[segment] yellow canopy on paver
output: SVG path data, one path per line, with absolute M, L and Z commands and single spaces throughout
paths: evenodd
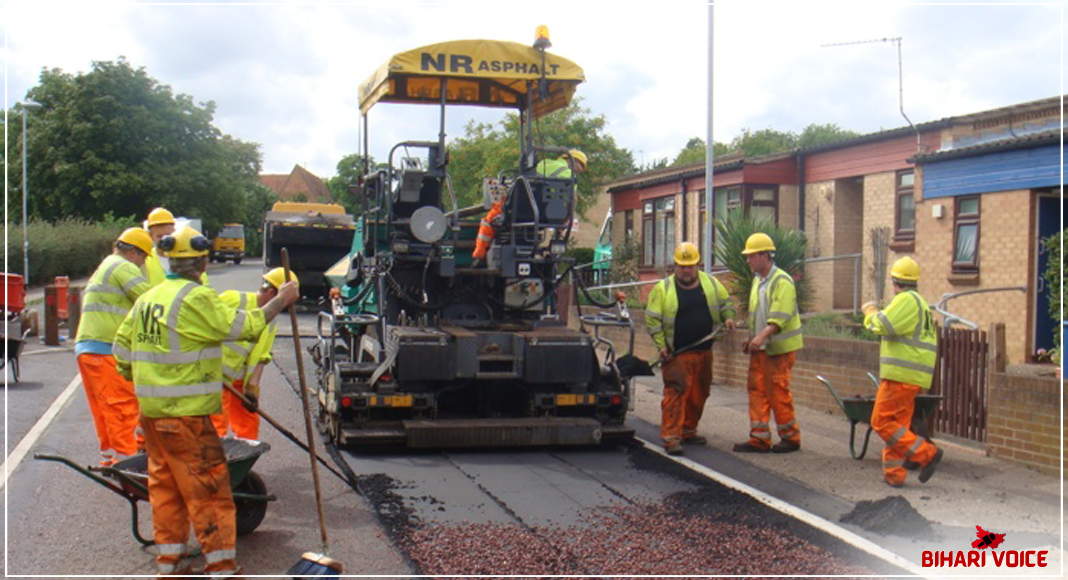
M 530 95 L 532 115 L 536 118 L 565 107 L 569 104 L 578 84 L 585 80 L 582 68 L 567 59 L 514 42 L 483 40 L 461 40 L 434 44 L 396 54 L 359 86 L 359 103 L 361 111 L 365 115 L 377 102 L 441 104 L 443 86 L 445 93 L 445 104 L 498 107 L 525 108 L 526 97 Z M 544 70 L 545 90 L 543 98 L 538 88 Z

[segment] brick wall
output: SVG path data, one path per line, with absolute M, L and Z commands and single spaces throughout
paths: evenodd
M 852 178 L 837 180 L 833 202 L 835 215 L 834 226 L 833 255 L 838 256 L 860 253 L 863 247 L 864 233 L 863 215 L 864 195 L 862 182 Z M 837 309 L 853 309 L 854 297 L 854 281 L 856 277 L 856 260 L 844 259 L 834 261 L 833 307 Z M 860 269 L 860 277 L 864 276 L 863 262 Z M 861 300 L 857 302 L 857 307 L 865 301 Z
M 1061 403 L 1062 382 L 1052 377 L 1041 377 L 1000 373 L 991 373 L 987 426 L 987 450 L 993 456 L 1006 459 L 1032 467 L 1042 472 L 1059 475 L 1062 468 L 1060 456 L 1065 410 Z
M 980 204 L 980 236 L 979 247 L 980 271 L 977 283 L 964 283 L 950 276 L 952 270 L 954 198 L 927 199 L 916 205 L 916 258 L 921 268 L 919 291 L 930 303 L 936 304 L 943 294 L 985 288 L 1022 286 L 1034 279 L 1035 245 L 1031 218 L 1033 214 L 1032 195 L 1030 190 L 982 193 Z M 1026 313 L 1033 308 L 1031 296 L 1023 292 L 1013 291 L 981 294 L 954 299 L 947 303 L 948 310 L 985 328 L 996 322 L 1005 322 L 1009 364 L 1028 362 L 1033 342 Z M 943 205 L 943 218 L 932 217 L 932 205 Z
M 806 184 L 805 208 L 806 216 L 806 231 L 808 239 L 809 256 L 814 258 L 834 255 L 834 225 L 835 215 L 833 202 L 835 190 L 835 182 L 831 181 Z M 806 265 L 806 276 L 812 286 L 812 300 L 808 306 L 807 311 L 825 311 L 833 308 L 833 295 L 834 269 L 833 262 L 819 262 Z
M 863 208 L 863 240 L 862 249 L 863 253 L 861 299 L 862 303 L 876 298 L 876 291 L 873 274 L 874 257 L 872 247 L 872 232 L 873 228 L 888 227 L 892 239 L 895 222 L 895 200 L 896 174 L 891 172 L 865 176 L 864 182 L 865 200 Z M 887 254 L 887 268 L 883 293 L 884 305 L 893 297 L 893 292 L 889 279 L 889 270 L 894 261 L 903 255 L 890 250 Z

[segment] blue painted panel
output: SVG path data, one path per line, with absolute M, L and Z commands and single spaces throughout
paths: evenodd
M 987 192 L 1055 186 L 1061 184 L 1062 171 L 1068 172 L 1068 163 L 1062 165 L 1061 146 L 1053 146 L 1001 152 L 973 157 L 930 162 L 923 165 L 923 198 L 933 198 L 975 194 Z

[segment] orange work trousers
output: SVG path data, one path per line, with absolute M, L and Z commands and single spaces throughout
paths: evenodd
M 664 445 L 668 446 L 696 435 L 697 425 L 702 416 L 705 403 L 709 397 L 712 378 L 712 354 L 710 350 L 683 352 L 663 365 L 662 370 L 664 385 L 663 396 L 661 404 L 662 414 L 660 435 Z
M 183 554 L 191 523 L 206 561 L 205 574 L 218 575 L 237 573 L 236 554 L 236 509 L 233 500 L 227 463 L 221 442 L 208 416 L 152 418 L 142 416 L 141 421 L 145 436 L 148 455 L 148 485 L 159 574 L 173 574 Z
M 222 394 L 223 398 L 223 413 L 211 415 L 212 422 L 215 427 L 219 437 L 225 437 L 229 428 L 235 435 L 241 438 L 259 440 L 259 432 L 260 418 L 257 413 L 248 411 L 242 404 L 240 398 L 225 389 Z M 239 380 L 234 382 L 232 386 L 238 391 L 242 391 L 243 381 Z
M 796 360 L 796 351 L 778 355 L 767 355 L 765 351 L 750 352 L 747 386 L 750 424 L 750 434 L 749 443 L 754 446 L 767 449 L 771 446 L 770 418 L 773 412 L 780 440 L 800 445 L 800 431 L 796 421 L 790 384 L 794 364 Z
M 134 385 L 119 374 L 113 356 L 85 353 L 77 357 L 78 367 L 99 442 L 102 459 L 109 462 L 117 459 L 116 455 L 127 456 L 137 453 L 144 445 L 144 440 L 139 427 L 139 407 L 134 390 Z
M 877 392 L 870 423 L 872 428 L 886 443 L 882 454 L 884 477 L 888 483 L 896 486 L 904 484 L 907 474 L 904 464 L 905 460 L 913 461 L 923 466 L 930 462 L 937 451 L 936 447 L 911 431 L 910 427 L 915 405 L 915 399 L 920 390 L 919 386 L 883 379 Z

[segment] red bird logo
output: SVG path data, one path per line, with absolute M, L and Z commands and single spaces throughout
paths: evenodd
M 977 525 L 976 527 L 977 531 L 976 535 L 978 539 L 972 542 L 971 546 L 976 549 L 983 549 L 988 547 L 992 549 L 997 548 L 1004 540 L 1006 534 L 1001 534 L 988 532 Z

